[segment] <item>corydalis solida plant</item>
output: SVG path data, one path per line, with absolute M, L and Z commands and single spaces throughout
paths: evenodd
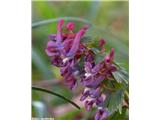
M 105 55 L 105 56 L 102 60 L 97 63 L 95 61 L 95 57 L 96 55 L 92 49 L 88 47 L 85 43 L 81 42 L 81 41 L 84 37 L 88 29 L 87 25 L 83 26 L 77 33 L 74 33 L 73 31 L 75 27 L 75 24 L 71 22 L 66 25 L 65 27 L 65 31 L 64 33 L 62 28 L 64 24 L 64 20 L 63 19 L 58 22 L 57 29 L 57 34 L 52 34 L 48 36 L 50 40 L 47 44 L 47 46 L 45 50 L 47 54 L 51 59 L 51 64 L 60 68 L 60 72 L 64 79 L 65 84 L 72 90 L 76 89 L 76 88 L 78 84 L 78 80 L 80 80 L 80 84 L 84 86 L 84 89 L 81 96 L 80 101 L 83 101 L 85 105 L 86 110 L 89 111 L 93 108 L 93 106 L 97 107 L 98 109 L 95 115 L 94 119 L 97 120 L 103 120 L 107 118 L 111 113 L 107 108 L 105 104 L 108 99 L 112 91 L 107 89 L 107 85 L 108 81 L 114 81 L 115 78 L 113 73 L 119 70 L 116 64 L 114 64 L 114 52 L 115 54 L 114 48 L 111 49 L 109 54 Z M 105 50 L 104 46 L 106 43 L 104 39 L 100 39 L 99 42 L 99 47 L 101 48 L 100 52 L 101 54 L 105 54 Z M 81 64 L 82 61 L 83 64 Z M 83 67 L 79 67 L 82 66 L 83 65 Z

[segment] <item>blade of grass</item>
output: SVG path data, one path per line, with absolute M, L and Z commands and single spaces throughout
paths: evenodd
M 92 22 L 91 24 L 88 20 L 76 17 L 61 17 L 57 18 L 51 19 L 46 20 L 33 23 L 32 24 L 32 28 L 40 27 L 40 26 L 48 24 L 59 21 L 61 19 L 63 19 L 67 21 L 78 21 L 89 25 L 92 26 Z
M 32 86 L 32 90 L 35 90 L 47 93 L 58 97 L 68 102 L 77 108 L 80 109 L 80 108 L 77 104 L 63 96 L 59 94 L 49 90 L 43 88 Z

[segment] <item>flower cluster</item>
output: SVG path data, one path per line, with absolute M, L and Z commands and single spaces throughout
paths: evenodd
M 95 115 L 95 120 L 103 120 L 108 117 L 109 113 L 109 112 L 104 106 L 104 102 L 106 98 L 107 100 L 107 93 L 105 93 L 105 86 L 103 82 L 107 80 L 112 77 L 112 72 L 116 71 L 117 67 L 113 64 L 114 56 L 114 49 L 112 48 L 110 52 L 103 60 L 98 63 L 95 63 L 95 56 L 94 52 L 83 43 L 81 41 L 85 34 L 88 29 L 88 25 L 83 27 L 76 33 L 73 32 L 74 28 L 75 28 L 75 24 L 71 22 L 66 25 L 65 27 L 65 31 L 64 33 L 62 28 L 64 24 L 64 20 L 60 20 L 58 23 L 57 28 L 57 34 L 52 34 L 48 36 L 50 40 L 47 45 L 46 50 L 47 55 L 51 58 L 51 64 L 56 66 L 60 68 L 60 72 L 64 79 L 65 84 L 72 90 L 76 88 L 78 84 L 78 80 L 77 76 L 79 76 L 80 82 L 80 84 L 84 86 L 84 90 L 80 99 L 80 101 L 84 101 L 85 107 L 87 111 L 92 110 L 90 109 L 94 106 L 98 107 L 98 109 Z M 104 46 L 106 43 L 104 39 L 99 40 L 99 48 L 100 46 L 104 52 Z M 83 60 L 83 64 L 84 64 L 83 68 L 80 68 L 79 65 L 80 60 Z

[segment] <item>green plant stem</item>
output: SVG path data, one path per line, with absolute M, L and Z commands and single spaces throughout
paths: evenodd
M 80 109 L 80 108 L 77 104 L 63 96 L 59 94 L 49 90 L 43 88 L 32 86 L 32 90 L 35 90 L 47 93 L 54 95 L 61 98 L 62 99 L 68 102 L 77 108 Z
M 88 20 L 76 17 L 61 17 L 59 18 L 55 18 L 41 21 L 33 23 L 32 24 L 32 28 L 40 27 L 40 26 L 48 24 L 59 21 L 61 19 L 63 19 L 67 21 L 77 21 L 90 25 L 88 26 L 92 26 L 92 22 L 91 24 Z

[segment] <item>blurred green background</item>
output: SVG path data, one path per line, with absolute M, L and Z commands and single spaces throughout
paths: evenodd
M 97 38 L 103 38 L 107 40 L 107 44 L 106 47 L 108 51 L 111 47 L 115 48 L 116 54 L 116 61 L 119 63 L 128 71 L 129 63 L 129 41 L 128 34 L 129 36 L 128 23 L 129 25 L 128 18 L 128 1 L 111 1 L 101 2 L 103 1 L 73 2 L 66 1 L 60 2 L 50 1 L 46 2 L 38 1 L 32 1 L 32 26 L 36 24 L 37 22 L 46 20 L 51 19 L 55 19 L 61 17 L 76 17 L 84 19 L 88 21 L 95 26 L 91 33 L 87 33 L 91 36 Z M 59 69 L 55 67 L 50 65 L 50 61 L 44 51 L 48 40 L 48 35 L 56 32 L 56 28 L 57 22 L 52 22 L 52 23 L 41 26 L 36 27 L 32 27 L 32 84 L 36 86 L 41 86 L 61 94 L 71 99 L 77 100 L 78 96 L 76 95 L 80 94 L 81 87 L 76 91 L 72 92 L 64 85 L 59 73 Z M 93 112 L 85 114 L 83 110 L 77 110 L 61 99 L 44 93 L 40 93 L 36 91 L 32 91 L 32 117 L 50 117 L 54 116 L 55 120 L 91 120 L 90 115 Z M 76 25 L 77 30 L 86 23 L 74 21 Z

